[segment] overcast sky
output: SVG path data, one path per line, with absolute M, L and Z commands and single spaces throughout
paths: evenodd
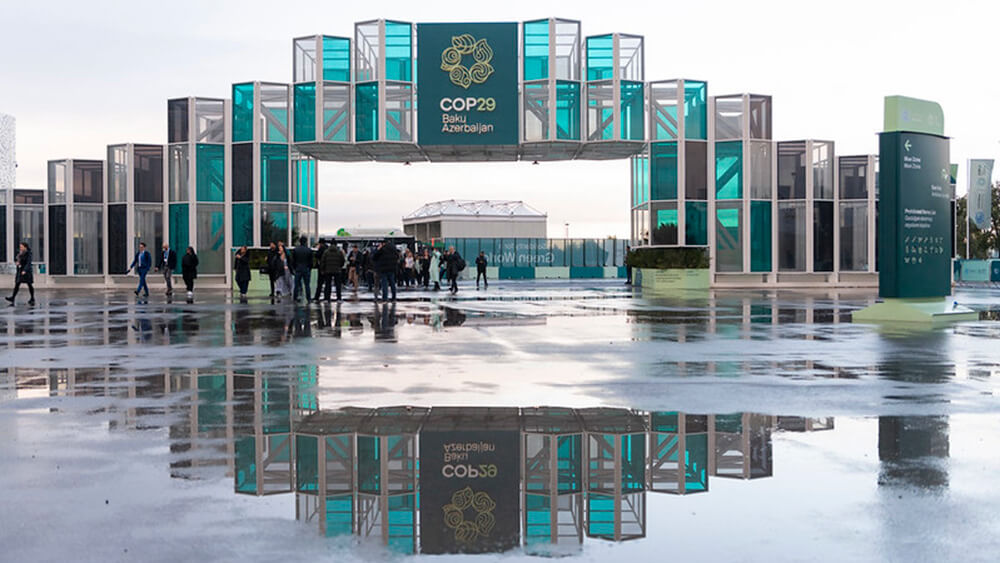
M 964 191 L 966 158 L 996 158 L 1000 149 L 1000 77 L 996 63 L 999 3 L 993 0 L 841 0 L 836 2 L 715 0 L 707 2 L 480 2 L 432 1 L 309 2 L 89 0 L 84 2 L 0 0 L 0 111 L 17 117 L 18 186 L 43 187 L 46 160 L 56 158 L 104 158 L 106 145 L 121 142 L 166 142 L 166 98 L 193 95 L 229 98 L 231 83 L 250 80 L 291 81 L 291 37 L 312 34 L 351 35 L 356 21 L 385 17 L 416 22 L 453 21 L 519 21 L 554 16 L 581 20 L 584 36 L 616 31 L 646 36 L 646 80 L 689 78 L 708 80 L 710 95 L 750 92 L 773 95 L 775 140 L 812 138 L 834 140 L 839 155 L 877 152 L 876 132 L 881 128 L 883 95 L 901 94 L 938 101 L 944 108 L 947 135 L 952 136 L 952 161 L 961 163 L 959 190 Z M 399 226 L 401 216 L 429 201 L 454 198 L 520 199 L 549 214 L 549 235 L 562 237 L 566 222 L 573 237 L 628 235 L 629 172 L 627 161 L 572 163 L 447 164 L 320 164 L 320 230 L 327 233 L 343 226 Z

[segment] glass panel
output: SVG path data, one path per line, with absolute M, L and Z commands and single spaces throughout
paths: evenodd
M 778 143 L 777 171 L 778 199 L 805 199 L 806 183 L 806 165 L 805 143 L 799 142 L 789 142 L 787 143 Z
M 781 271 L 806 271 L 806 250 L 805 246 L 806 230 L 805 202 L 780 202 L 778 206 L 778 247 L 779 259 L 778 266 Z
M 524 140 L 529 142 L 549 139 L 549 133 L 548 82 L 532 84 L 524 84 Z
M 289 172 L 288 168 L 289 150 L 287 145 L 279 144 L 260 144 L 261 156 L 261 200 L 273 202 L 287 202 L 289 198 Z
M 385 58 L 386 80 L 412 81 L 412 24 L 399 22 L 385 21 Z
M 266 246 L 271 242 L 283 242 L 288 243 L 289 215 L 287 206 L 283 205 L 270 205 L 262 204 L 261 223 L 261 246 Z
M 73 164 L 73 201 L 77 203 L 103 203 L 103 162 L 99 161 L 88 161 L 76 160 Z
M 708 173 L 707 164 L 707 142 L 693 141 L 685 141 L 685 191 L 687 199 L 702 200 L 708 199 L 707 178 Z
M 196 189 L 198 201 L 215 202 L 223 202 L 225 185 L 224 162 L 224 145 L 198 144 L 196 148 Z
M 651 135 L 653 140 L 671 140 L 677 138 L 679 125 L 677 109 L 678 109 L 678 90 L 676 82 L 668 82 L 650 83 L 651 103 Z
M 752 141 L 749 146 L 750 154 L 750 184 L 751 198 L 756 199 L 771 199 L 772 190 L 771 157 L 771 142 Z
M 48 205 L 48 244 L 49 248 L 48 265 L 48 273 L 54 275 L 65 275 L 67 271 L 67 228 L 66 205 Z
M 221 143 L 226 142 L 225 131 L 225 104 L 223 100 L 195 99 L 195 118 L 197 133 L 196 142 Z
M 743 101 L 741 97 L 733 97 L 729 98 L 715 98 L 715 120 L 716 140 L 731 139 L 742 139 L 742 131 Z
M 644 140 L 644 84 L 640 82 L 630 82 L 622 81 L 620 85 L 621 121 L 621 140 L 629 140 L 640 141 Z
M 42 206 L 14 206 L 13 228 L 14 232 L 15 252 L 18 252 L 16 245 L 22 242 L 27 243 L 33 254 L 33 260 L 36 264 L 45 261 L 46 251 L 44 244 L 44 210 Z
M 169 234 L 169 245 L 177 254 L 178 258 L 177 263 L 176 272 L 180 274 L 181 258 L 190 244 L 189 204 L 169 204 L 168 212 Z
M 576 81 L 580 80 L 580 61 L 581 35 L 579 22 L 557 19 L 555 25 L 555 79 Z
M 127 223 L 127 204 L 108 205 L 108 234 L 107 243 L 109 268 L 108 274 L 124 274 L 132 257 L 125 256 L 128 236 Z
M 593 141 L 613 139 L 614 135 L 613 121 L 614 117 L 613 92 L 613 87 L 612 83 L 587 84 L 587 112 L 588 140 Z
M 584 266 L 583 255 L 583 241 L 578 239 L 570 239 L 567 241 L 570 246 L 569 258 L 571 262 L 566 265 L 574 266 Z
M 350 40 L 346 38 L 325 36 L 322 38 L 323 54 L 323 80 L 346 82 L 351 81 L 350 66 L 350 57 L 351 53 L 350 44 Z
M 549 69 L 549 20 L 539 20 L 541 21 L 525 22 L 523 26 L 524 38 L 523 53 L 523 81 L 548 79 Z
M 650 144 L 650 166 L 651 200 L 670 200 L 677 199 L 677 186 L 678 180 L 677 169 L 678 165 L 677 154 L 677 142 L 663 142 Z
M 293 159 L 292 173 L 293 175 L 293 191 L 294 201 L 308 207 L 316 208 L 316 160 L 310 157 L 296 153 Z
M 232 204 L 232 220 L 233 224 L 232 243 L 234 247 L 249 246 L 254 246 L 253 235 L 253 203 Z
M 103 225 L 103 209 L 99 207 L 81 206 L 74 206 L 74 231 L 73 235 L 74 253 L 74 273 L 78 275 L 103 274 L 103 242 L 104 238 Z
M 244 84 L 235 84 L 232 88 L 232 141 L 235 142 L 253 141 L 254 105 L 254 83 L 246 83 Z
M 619 35 L 619 58 L 618 62 L 619 72 L 619 77 L 623 80 L 644 81 L 643 38 L 639 36 Z
M 716 199 L 742 199 L 742 176 L 743 172 L 742 153 L 742 141 L 716 142 Z
M 7 233 L 7 220 L 6 205 L 0 205 L 0 262 L 7 262 L 7 250 L 8 246 Z M 6 203 L 5 197 L 6 195 L 6 190 L 0 190 L 0 201 Z
M 163 202 L 163 148 L 159 146 L 147 145 L 135 145 L 133 149 L 135 162 L 134 179 L 134 196 L 136 202 Z
M 839 167 L 840 199 L 866 199 L 868 194 L 867 181 L 868 172 L 867 167 L 868 161 L 867 157 L 843 157 L 839 159 Z
M 269 84 L 260 84 L 261 106 L 261 127 L 263 136 L 262 140 L 266 142 L 273 142 L 286 143 L 289 139 L 289 110 L 288 89 L 287 85 Z
M 385 140 L 390 141 L 412 142 L 414 138 L 413 133 L 413 107 L 412 84 L 386 83 Z
M 654 222 L 652 236 L 652 244 L 657 245 L 676 245 L 678 242 L 678 212 L 676 206 L 676 202 L 672 204 L 653 204 L 652 209 Z
M 315 122 L 316 122 L 316 83 L 303 83 L 294 86 L 294 138 L 296 142 L 307 142 L 316 140 Z
M 67 161 L 52 161 L 48 163 L 48 200 L 50 204 L 55 203 L 66 203 Z
M 108 202 L 125 202 L 127 198 L 128 168 L 128 150 L 126 146 L 114 146 L 108 148 L 108 173 L 109 177 L 108 198 Z
M 199 260 L 199 273 L 210 274 L 224 274 L 226 255 L 224 243 L 225 226 L 223 205 L 208 205 L 202 204 L 197 207 L 196 216 L 197 242 L 196 250 Z
M 323 141 L 350 142 L 350 85 L 324 83 L 323 88 Z
M 134 220 L 133 245 L 133 252 L 137 252 L 140 241 L 144 243 L 154 259 L 163 242 L 163 211 L 161 206 L 136 206 Z M 130 263 L 133 257 L 128 257 Z
M 296 82 L 316 81 L 316 71 L 317 41 L 315 37 L 306 37 L 308 38 L 294 39 L 293 44 L 293 81 Z
M 833 168 L 833 144 L 831 143 L 814 141 L 812 151 L 813 181 L 813 191 L 815 199 L 833 199 L 834 195 Z
M 244 144 L 232 144 L 232 201 L 253 201 L 253 145 L 249 143 Z
M 833 201 L 815 201 L 814 208 L 813 270 L 817 272 L 833 272 L 833 248 L 834 238 Z
M 716 271 L 727 272 L 742 271 L 741 210 L 737 203 L 719 203 L 716 212 Z
M 769 272 L 772 268 L 771 254 L 772 240 L 772 222 L 771 203 L 766 201 L 752 201 L 750 211 L 750 268 L 752 272 Z
M 168 100 L 168 142 L 171 143 L 188 141 L 188 99 L 176 99 L 174 100 Z
M 549 241 L 550 245 L 550 252 L 552 256 L 552 261 L 551 266 L 558 267 L 562 267 L 567 265 L 566 262 L 565 241 L 561 239 L 553 239 Z
M 378 84 L 374 82 L 356 85 L 356 142 L 379 141 L 378 120 Z
M 580 84 L 575 82 L 557 81 L 556 86 L 556 118 L 557 138 L 561 140 L 580 140 L 580 122 L 581 118 L 580 95 Z
M 692 202 L 692 201 L 685 202 L 685 244 L 689 246 L 704 246 L 708 244 L 707 221 L 707 212 L 708 206 L 707 202 L 701 201 Z
M 188 144 L 178 144 L 168 146 L 168 193 L 169 201 L 187 201 L 189 194 L 189 165 Z
M 771 97 L 767 96 L 751 96 L 749 101 L 750 121 L 750 139 L 763 139 L 768 140 L 772 139 L 772 132 Z
M 867 202 L 850 202 L 841 204 L 840 217 L 840 269 L 846 271 L 868 271 L 868 213 Z
M 586 42 L 587 72 L 587 81 L 600 80 L 611 80 L 614 76 L 613 35 L 603 35 L 605 36 L 587 37 Z
M 684 80 L 684 105 L 685 139 L 707 140 L 707 86 L 706 82 Z

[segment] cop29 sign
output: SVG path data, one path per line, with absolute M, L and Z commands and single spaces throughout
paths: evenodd
M 518 145 L 517 52 L 517 23 L 422 23 L 417 25 L 417 42 L 418 132 L 420 145 Z

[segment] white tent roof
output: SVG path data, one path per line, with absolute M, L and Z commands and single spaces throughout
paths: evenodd
M 457 200 L 453 199 L 429 203 L 403 217 L 403 221 L 443 216 L 456 216 L 505 217 L 544 218 L 548 215 L 533 208 L 522 201 L 506 200 Z

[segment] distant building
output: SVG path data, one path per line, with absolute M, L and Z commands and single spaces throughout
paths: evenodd
M 14 197 L 13 191 L 16 181 L 16 122 L 13 116 L 0 113 L 0 263 L 7 262 L 11 254 L 8 248 L 12 243 L 14 237 L 13 228 L 13 214 L 12 205 Z
M 543 238 L 547 237 L 547 214 L 539 211 L 520 201 L 496 200 L 447 200 L 427 204 L 402 218 L 405 232 L 421 241 L 446 238 Z

